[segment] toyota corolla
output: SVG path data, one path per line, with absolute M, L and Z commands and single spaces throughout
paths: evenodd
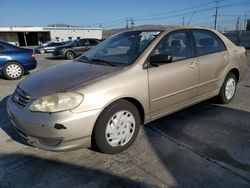
M 225 104 L 230 102 L 235 95 L 237 83 L 242 80 L 246 70 L 246 56 L 244 47 L 237 47 L 223 35 L 215 30 L 197 27 L 169 27 L 165 30 L 137 30 L 120 33 L 107 39 L 74 61 L 49 68 L 31 75 L 20 83 L 11 97 L 7 100 L 7 111 L 14 126 L 19 133 L 29 144 L 46 150 L 59 151 L 93 146 L 105 153 L 118 153 L 128 148 L 136 139 L 140 126 L 161 117 L 210 98 L 217 97 L 219 102 Z

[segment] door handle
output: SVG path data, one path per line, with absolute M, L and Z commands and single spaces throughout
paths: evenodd
M 195 69 L 198 65 L 199 67 L 199 64 L 195 62 L 191 62 L 189 66 L 189 68 Z

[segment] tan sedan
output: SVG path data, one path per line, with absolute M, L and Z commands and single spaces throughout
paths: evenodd
M 124 32 L 107 39 L 89 51 L 79 58 L 72 62 L 52 67 L 34 74 L 30 76 L 19 84 L 13 95 L 7 101 L 7 111 L 13 124 L 22 137 L 31 145 L 48 150 L 59 151 L 92 146 L 106 153 L 118 153 L 128 148 L 135 140 L 141 125 L 194 104 L 216 96 L 221 103 L 229 103 L 234 97 L 237 83 L 242 79 L 246 71 L 246 56 L 244 48 L 236 46 L 220 33 L 210 29 L 195 27 L 170 27 L 165 30 L 137 30 Z

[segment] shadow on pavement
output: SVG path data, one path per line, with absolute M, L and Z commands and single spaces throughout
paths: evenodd
M 63 57 L 59 57 L 49 56 L 50 57 L 45 57 L 45 59 L 52 60 L 67 60 Z
M 7 97 L 6 97 L 1 101 L 0 102 L 0 128 L 14 140 L 20 143 L 27 145 L 18 134 L 12 124 L 8 117 L 7 111 L 6 108 L 6 103 L 9 97 L 8 95 Z
M 137 181 L 115 175 L 99 170 L 89 168 L 72 164 L 67 163 L 56 160 L 52 160 L 29 155 L 19 154 L 7 154 L 3 155 L 0 155 L 0 164 L 1 168 L 0 173 L 0 187 L 4 188 L 15 187 L 79 187 L 118 187 L 152 187 L 150 185 Z M 22 165 L 26 163 L 27 165 Z
M 219 179 L 216 185 L 216 182 L 219 176 L 221 182 L 224 187 L 237 185 L 238 177 L 249 185 L 250 183 L 250 147 L 250 112 L 234 109 L 207 103 L 201 103 L 170 115 L 155 121 L 145 126 L 146 136 L 153 149 L 158 157 L 180 185 L 184 187 L 191 184 L 195 187 L 199 187 L 208 180 L 208 184 L 218 187 Z M 183 154 L 175 149 L 168 146 L 163 142 L 155 141 L 152 140 L 152 131 L 168 140 L 178 146 L 184 151 Z M 232 175 L 231 179 L 223 177 L 218 171 L 213 171 L 209 166 L 209 164 L 215 165 L 220 169 Z M 192 155 L 198 156 L 202 161 L 195 160 Z M 197 182 L 191 180 L 197 179 Z

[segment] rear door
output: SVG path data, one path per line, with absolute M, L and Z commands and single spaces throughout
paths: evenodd
M 89 40 L 87 39 L 80 39 L 77 44 L 74 48 L 74 50 L 77 56 L 80 55 L 81 55 L 88 50 Z
M 206 30 L 194 30 L 192 31 L 195 43 L 197 56 L 199 62 L 200 68 L 199 92 L 199 95 L 205 95 L 210 93 L 216 89 L 220 88 L 219 84 L 221 79 L 224 79 L 229 61 L 229 54 L 224 44 L 220 38 L 214 33 L 210 31 Z
M 194 99 L 198 94 L 199 69 L 199 65 L 196 57 L 194 57 L 193 46 L 193 40 L 191 40 L 191 35 L 189 31 L 184 30 L 182 31 L 176 31 L 166 35 L 157 46 L 151 55 L 162 54 L 171 54 L 173 57 L 173 62 L 164 64 L 161 64 L 157 67 L 152 67 L 148 68 L 149 89 L 150 95 L 150 100 L 151 116 L 153 120 L 164 115 L 169 112 L 174 110 L 188 103 Z

